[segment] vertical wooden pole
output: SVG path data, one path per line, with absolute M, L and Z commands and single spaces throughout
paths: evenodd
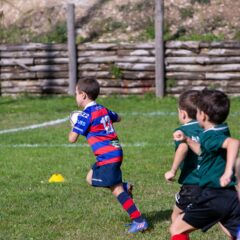
M 155 88 L 155 92 L 157 97 L 163 97 L 164 95 L 164 44 L 164 0 L 155 0 Z
M 75 88 L 77 80 L 77 55 L 76 50 L 75 31 L 75 9 L 74 4 L 67 4 L 67 22 L 68 42 L 68 46 L 69 66 L 69 85 L 68 94 L 70 95 L 74 95 L 75 93 Z

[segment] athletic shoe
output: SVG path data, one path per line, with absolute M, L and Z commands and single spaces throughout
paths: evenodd
M 142 222 L 137 222 L 133 220 L 133 222 L 132 222 L 130 227 L 128 231 L 128 233 L 132 233 L 143 232 L 147 230 L 148 226 L 148 224 L 146 220 L 144 218 Z

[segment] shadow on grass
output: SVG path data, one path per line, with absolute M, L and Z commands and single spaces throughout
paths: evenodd
M 8 101 L 4 101 L 0 102 L 0 105 L 7 104 L 11 104 L 16 102 L 16 100 L 6 100 Z
M 149 227 L 152 229 L 156 223 L 166 221 L 170 221 L 171 213 L 172 213 L 172 209 L 168 209 L 168 210 L 159 211 L 155 211 L 147 213 L 144 214 L 144 218 L 145 216 L 149 224 Z

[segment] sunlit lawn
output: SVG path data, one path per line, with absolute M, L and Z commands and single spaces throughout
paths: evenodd
M 112 239 L 169 239 L 168 227 L 170 223 L 169 219 L 174 201 L 174 194 L 180 188 L 176 181 L 171 185 L 164 181 L 164 173 L 170 166 L 174 150 L 171 136 L 173 131 L 178 125 L 176 99 L 172 98 L 157 99 L 153 96 L 148 95 L 144 97 L 115 97 L 98 99 L 100 103 L 122 115 L 122 122 L 115 125 L 117 131 L 124 150 L 124 162 L 122 167 L 124 178 L 135 184 L 134 199 L 137 205 L 149 222 L 151 230 L 143 234 L 129 235 L 125 226 L 129 221 L 127 214 L 122 210 L 120 205 L 107 189 L 98 189 L 88 186 L 84 179 L 88 170 L 94 162 L 94 157 L 83 137 L 74 148 L 67 141 L 67 136 L 70 129 L 69 122 L 47 127 L 10 133 L 0 134 L 0 239 L 7 240 L 39 240 Z M 6 98 L 0 98 L 0 130 L 22 127 L 67 117 L 72 110 L 76 110 L 75 99 L 70 97 L 36 98 L 25 97 L 16 99 Z M 228 122 L 232 131 L 232 136 L 239 137 L 239 114 L 240 98 L 232 99 L 232 111 Z M 204 234 L 199 231 L 191 235 L 193 239 L 208 239 L 215 240 L 226 239 L 216 225 L 208 233 Z M 54 173 L 61 173 L 65 178 L 65 183 L 48 183 L 48 179 Z

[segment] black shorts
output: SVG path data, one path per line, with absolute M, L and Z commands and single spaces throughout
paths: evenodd
M 206 231 L 219 221 L 230 233 L 231 233 L 232 237 L 236 237 L 238 227 L 240 223 L 240 205 L 235 187 L 229 188 L 220 188 L 222 189 L 207 188 L 203 189 L 201 193 L 196 202 L 186 208 L 183 220 L 194 227 Z
M 197 185 L 182 185 L 182 186 L 179 192 L 177 194 L 176 192 L 175 198 L 176 202 L 176 206 L 182 210 L 185 210 L 189 204 L 192 204 L 200 194 L 201 190 L 201 188 Z
M 120 183 L 122 183 L 122 179 L 121 164 L 123 162 L 119 162 L 115 163 L 108 164 L 101 166 L 97 166 L 96 163 L 92 166 L 93 173 L 92 178 L 92 186 L 99 187 L 110 187 Z

